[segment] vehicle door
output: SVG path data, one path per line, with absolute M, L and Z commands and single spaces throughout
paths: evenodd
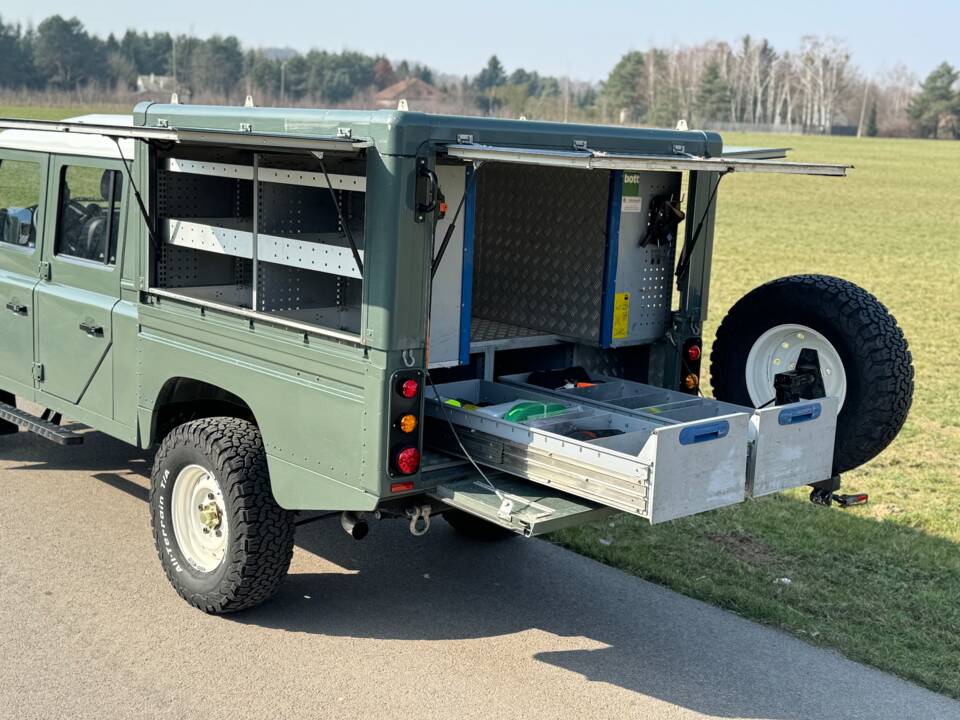
M 38 347 L 38 359 L 41 366 L 40 387 L 42 391 L 104 417 L 113 418 L 112 346 L 113 342 L 112 312 L 120 297 L 120 266 L 118 254 L 125 228 L 121 209 L 125 191 L 121 164 L 117 160 L 54 156 L 51 163 L 50 207 L 56 209 L 45 235 L 41 280 L 36 291 Z
M 0 149 L 0 387 L 23 397 L 34 398 L 33 366 L 35 361 L 34 306 L 34 289 L 38 282 L 39 257 L 44 217 L 48 156 L 44 154 Z

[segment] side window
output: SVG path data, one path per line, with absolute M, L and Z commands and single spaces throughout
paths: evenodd
M 0 242 L 23 248 L 34 248 L 36 244 L 36 228 L 35 219 L 42 191 L 40 165 L 32 161 L 5 159 L 0 161 Z
M 110 265 L 115 264 L 122 188 L 122 174 L 118 171 L 70 164 L 62 169 L 60 183 L 60 197 L 55 251 L 57 255 L 62 255 Z

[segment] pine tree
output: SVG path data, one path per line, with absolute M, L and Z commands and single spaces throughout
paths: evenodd
M 935 138 L 943 134 L 944 130 L 956 137 L 960 137 L 960 94 L 953 89 L 960 75 L 949 63 L 944 62 L 928 75 L 921 87 L 921 91 L 911 101 L 906 111 L 915 134 L 920 137 Z
M 621 114 L 625 120 L 633 122 L 641 119 L 647 114 L 648 106 L 645 92 L 646 74 L 644 54 L 635 50 L 623 56 L 611 72 L 602 90 L 602 95 L 618 120 Z
M 706 67 L 699 86 L 696 103 L 696 107 L 699 120 L 703 122 L 729 119 L 731 103 L 731 94 L 730 87 L 721 75 L 718 63 L 712 61 Z

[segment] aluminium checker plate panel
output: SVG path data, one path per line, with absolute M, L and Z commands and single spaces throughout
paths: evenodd
M 475 227 L 473 316 L 593 343 L 599 339 L 607 230 L 609 172 L 490 163 L 478 171 Z

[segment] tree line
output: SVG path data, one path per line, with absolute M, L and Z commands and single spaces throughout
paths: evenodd
M 236 37 L 215 35 L 209 38 L 133 31 L 101 38 L 87 31 L 80 19 L 53 15 L 32 28 L 0 21 L 0 88 L 61 92 L 93 87 L 120 95 L 134 91 L 139 76 L 165 76 L 183 97 L 226 102 L 251 93 L 261 102 L 368 106 L 377 92 L 412 76 L 439 90 L 429 109 L 505 116 L 671 126 L 681 118 L 698 127 L 734 127 L 828 133 L 840 130 L 862 134 L 960 138 L 960 96 L 957 71 L 945 62 L 922 83 L 902 66 L 873 79 L 859 74 L 845 45 L 835 38 L 804 37 L 796 49 L 778 51 L 766 40 L 744 36 L 737 44 L 717 43 L 625 53 L 603 82 L 591 83 L 549 76 L 519 67 L 508 73 L 495 54 L 473 77 L 442 74 L 421 64 L 357 52 L 270 50 L 244 48 Z

